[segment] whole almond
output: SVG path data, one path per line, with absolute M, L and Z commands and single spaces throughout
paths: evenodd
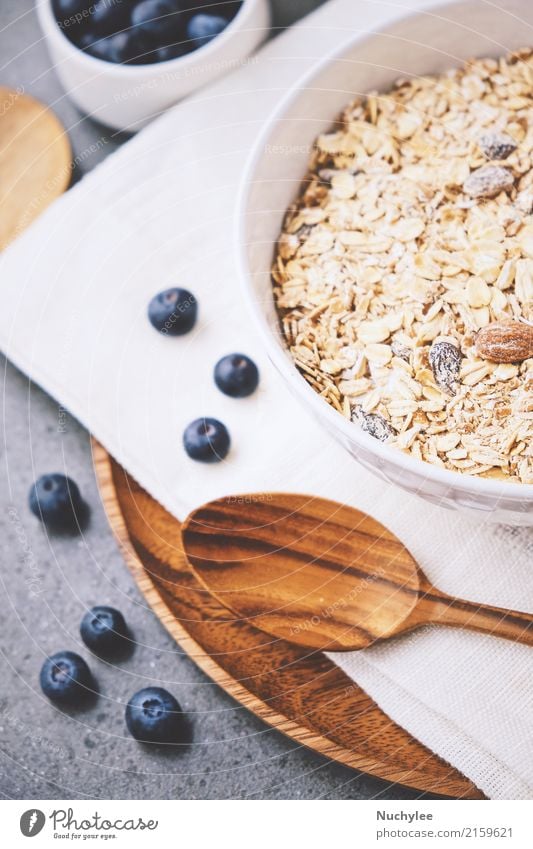
M 492 198 L 497 196 L 500 192 L 510 190 L 514 184 L 514 177 L 512 172 L 508 169 L 498 165 L 486 165 L 470 173 L 463 185 L 464 192 L 474 198 Z
M 495 322 L 483 328 L 477 333 L 475 345 L 477 353 L 480 357 L 499 363 L 509 363 L 521 361 L 533 356 L 533 327 L 525 323 L 517 321 Z
M 479 138 L 478 143 L 485 155 L 492 160 L 501 160 L 505 159 L 517 149 L 517 143 L 510 136 L 504 133 L 490 132 L 484 134 Z

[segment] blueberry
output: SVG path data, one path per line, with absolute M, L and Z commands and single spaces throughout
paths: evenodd
M 187 37 L 193 41 L 197 46 L 201 46 L 209 42 L 221 33 L 227 26 L 229 22 L 227 18 L 217 15 L 200 13 L 193 16 L 190 20 L 187 26 Z
M 90 13 L 90 0 L 54 0 L 53 6 L 55 15 L 59 22 L 65 24 L 71 24 L 70 18 L 77 16 L 88 17 Z
M 53 701 L 73 704 L 85 700 L 94 693 L 94 682 L 89 667 L 83 658 L 71 651 L 61 651 L 47 658 L 41 669 L 40 676 L 40 685 L 44 694 Z
M 230 20 L 234 18 L 239 11 L 242 5 L 242 0 L 228 0 L 228 2 L 223 3 L 222 6 L 218 5 L 219 12 Z
M 82 34 L 87 30 L 90 20 L 90 0 L 54 0 L 53 9 L 58 26 L 66 37 L 72 42 L 77 44 Z
M 124 618 L 121 612 L 111 607 L 105 606 L 94 606 L 84 616 L 80 625 L 80 634 L 87 647 L 97 655 L 104 657 L 111 656 L 120 652 L 125 648 L 128 635 L 128 629 Z
M 127 1 L 116 2 L 116 0 L 98 0 L 90 7 L 91 17 L 91 28 L 101 36 L 113 35 L 120 31 L 129 27 L 131 7 Z
M 235 398 L 242 398 L 251 395 L 257 387 L 259 380 L 259 373 L 256 365 L 250 358 L 242 354 L 236 353 L 224 357 L 215 365 L 214 377 L 217 387 L 225 394 Z
M 143 0 L 134 7 L 131 16 L 131 23 L 140 37 L 146 42 L 151 43 L 155 46 L 164 46 L 179 36 L 183 26 L 182 17 L 179 12 L 179 4 L 172 0 Z
M 181 43 L 178 43 L 169 45 L 155 49 L 151 55 L 150 53 L 150 61 L 155 62 L 166 62 L 180 57 L 190 52 L 191 48 L 185 41 Z
M 172 336 L 180 336 L 190 331 L 196 322 L 198 306 L 195 296 L 187 290 L 178 288 L 171 288 L 156 295 L 150 302 L 148 308 L 148 317 L 154 328 L 160 332 Z
M 49 527 L 74 527 L 82 518 L 85 512 L 85 506 L 78 487 L 74 481 L 62 473 L 51 473 L 42 476 L 31 486 L 28 499 L 31 512 Z
M 227 456 L 230 446 L 230 436 L 224 424 L 213 418 L 199 418 L 188 425 L 183 434 L 183 443 L 185 450 L 189 457 L 195 460 L 212 463 L 221 461 Z
M 87 31 L 82 34 L 76 38 L 75 42 L 80 49 L 86 52 L 91 52 L 91 49 L 95 42 L 99 40 L 97 36 L 92 33 Z
M 132 736 L 140 742 L 155 743 L 174 743 L 179 742 L 183 735 L 184 727 L 184 720 L 181 708 L 176 699 L 165 689 L 158 687 L 147 687 L 134 694 L 128 702 L 125 713 L 125 719 L 127 727 Z
M 126 31 L 94 40 L 84 48 L 86 51 L 96 58 L 109 62 L 117 64 L 126 64 L 136 62 L 142 62 L 143 50 L 134 34 L 131 32 Z

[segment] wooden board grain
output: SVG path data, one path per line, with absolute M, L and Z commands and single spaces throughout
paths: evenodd
M 427 749 L 389 719 L 363 691 L 324 655 L 309 652 L 268 636 L 235 617 L 206 591 L 193 575 L 182 554 L 180 524 L 139 486 L 95 441 L 93 447 L 94 461 L 102 499 L 111 525 L 127 563 L 140 589 L 165 627 L 199 667 L 233 697 L 268 723 L 297 742 L 347 766 L 383 779 L 435 794 L 457 798 L 483 798 L 481 792 L 467 779 Z

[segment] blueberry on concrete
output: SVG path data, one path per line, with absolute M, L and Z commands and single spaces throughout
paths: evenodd
M 40 676 L 40 685 L 44 694 L 53 701 L 73 705 L 85 700 L 94 693 L 94 682 L 89 668 L 85 660 L 75 653 L 70 651 L 60 651 L 46 659 L 41 669 Z
M 52 528 L 73 528 L 84 516 L 86 509 L 77 484 L 71 479 L 62 473 L 51 473 L 42 476 L 31 486 L 28 499 L 31 512 L 46 525 Z
M 122 613 L 116 609 L 108 606 L 96 606 L 87 611 L 80 624 L 80 633 L 83 641 L 90 650 L 95 654 L 102 657 L 110 657 L 123 652 L 127 645 L 128 629 Z
M 132 736 L 140 742 L 151 743 L 176 743 L 182 741 L 184 729 L 184 717 L 180 706 L 176 699 L 165 689 L 158 687 L 148 687 L 139 691 L 132 696 L 127 705 L 125 713 L 125 719 L 127 727 Z

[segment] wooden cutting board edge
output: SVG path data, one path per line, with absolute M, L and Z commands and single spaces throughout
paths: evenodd
M 426 770 L 420 770 L 421 764 L 414 764 L 411 770 L 366 759 L 356 752 L 343 747 L 274 709 L 245 687 L 212 658 L 177 619 L 145 568 L 132 543 L 117 492 L 114 469 L 122 469 L 94 438 L 92 444 L 94 466 L 100 494 L 105 511 L 126 563 L 143 595 L 163 625 L 184 651 L 188 654 L 204 673 L 241 704 L 264 721 L 296 742 L 343 765 L 374 776 L 386 781 L 419 790 L 452 798 L 481 799 L 486 798 L 476 786 L 451 766 L 445 778 L 435 778 Z M 367 695 L 369 713 L 381 710 Z M 438 758 L 428 750 L 428 760 Z M 352 680 L 346 677 L 347 685 L 353 685 Z M 408 732 L 403 732 L 407 738 L 412 739 Z

